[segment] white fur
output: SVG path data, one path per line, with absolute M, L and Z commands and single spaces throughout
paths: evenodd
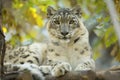
M 34 64 L 27 63 L 23 64 L 22 65 L 20 64 L 11 65 L 14 67 L 19 67 L 20 68 L 19 71 L 27 70 L 31 72 L 31 73 L 35 75 L 41 79 L 44 80 L 44 78 L 40 70 L 39 71 L 39 66 L 38 66 Z

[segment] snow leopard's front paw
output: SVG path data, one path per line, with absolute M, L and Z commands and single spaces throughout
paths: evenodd
M 50 74 L 51 70 L 52 70 L 52 66 L 39 66 L 39 70 L 45 75 Z
M 95 68 L 95 62 L 92 60 L 89 61 L 87 61 L 78 65 L 75 69 L 75 71 L 90 70 L 93 70 L 94 72 Z
M 52 76 L 58 77 L 63 75 L 67 72 L 72 70 L 72 68 L 70 64 L 65 62 L 62 62 L 62 63 L 55 65 L 51 72 Z

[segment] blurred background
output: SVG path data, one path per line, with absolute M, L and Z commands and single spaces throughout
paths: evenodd
M 118 42 L 118 37 L 114 28 L 114 26 L 111 19 L 109 10 L 105 1 L 106 0 L 0 0 L 0 4 L 2 11 L 2 28 L 6 37 L 6 42 L 14 46 L 28 45 L 34 42 L 42 42 L 48 38 L 48 35 L 46 30 L 44 29 L 46 28 L 45 24 L 47 20 L 46 15 L 46 11 L 48 6 L 51 6 L 55 8 L 55 9 L 62 8 L 71 8 L 77 5 L 80 5 L 83 14 L 82 15 L 82 19 L 90 34 L 89 37 L 90 43 L 93 49 L 94 54 L 93 56 L 96 62 L 96 69 L 99 70 L 103 70 L 115 65 L 119 65 L 120 57 L 120 48 Z M 117 19 L 120 24 L 120 0 L 112 0 L 115 5 L 115 10 L 117 11 L 118 15 Z

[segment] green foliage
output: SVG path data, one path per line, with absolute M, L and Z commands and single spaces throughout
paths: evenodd
M 33 40 L 40 41 L 44 38 L 43 35 L 44 34 L 39 34 L 44 25 L 44 20 L 46 16 L 46 11 L 48 6 L 51 5 L 55 5 L 55 1 L 49 0 L 26 0 L 28 1 L 21 0 L 10 0 L 10 2 L 9 2 L 7 3 L 11 3 L 11 2 L 12 1 L 12 4 L 11 6 L 7 8 L 3 8 L 3 12 L 2 17 L 3 15 L 3 30 L 5 33 L 7 37 L 12 37 L 7 40 L 8 41 L 12 44 L 16 45 L 20 45 L 18 44 L 21 43 L 27 40 Z M 18 37 L 19 41 L 17 39 L 18 43 L 14 42 Z M 12 28 L 13 32 L 10 31 Z M 39 35 L 38 36 L 38 37 L 35 36 Z M 18 35 L 19 33 L 19 37 Z M 35 27 L 36 26 L 38 27 Z
M 2 16 L 3 18 L 3 22 L 2 20 L 3 25 L 2 25 L 4 33 L 6 34 L 7 42 L 9 42 L 14 45 L 20 45 L 25 43 L 23 42 L 27 42 L 29 41 L 31 42 L 36 41 L 40 41 L 44 40 L 45 36 L 42 34 L 42 30 L 44 29 L 46 18 L 46 11 L 48 6 L 61 7 L 71 7 L 72 0 L 8 0 L 8 3 L 12 1 L 12 5 L 9 7 L 3 8 L 3 12 Z M 94 58 L 96 59 L 101 56 L 101 50 L 104 48 L 108 48 L 112 46 L 118 42 L 118 39 L 114 30 L 114 26 L 112 25 L 109 13 L 107 8 L 106 5 L 103 0 L 74 0 L 78 3 L 75 5 L 79 4 L 81 7 L 83 13 L 83 17 L 82 18 L 84 21 L 89 20 L 91 20 L 86 24 L 91 24 L 92 22 L 92 21 L 96 22 L 94 24 L 98 23 L 96 24 L 98 25 L 90 26 L 87 27 L 93 27 L 91 32 L 93 31 L 97 37 L 92 42 L 93 46 Z M 118 13 L 120 13 L 120 6 L 118 0 L 114 0 L 116 5 L 116 10 L 117 8 Z M 119 48 L 115 48 L 118 52 L 120 56 L 120 52 Z M 94 20 L 93 16 L 97 16 L 97 19 Z M 113 53 L 116 53 L 116 51 L 114 52 L 113 50 Z M 102 16 L 98 16 L 102 14 Z M 93 35 L 92 33 L 91 36 Z M 92 19 L 93 17 L 93 20 Z
M 118 39 L 115 33 L 113 26 L 109 26 L 111 27 L 107 28 L 107 31 L 105 33 L 104 40 L 106 47 L 110 47 L 112 44 L 116 43 Z

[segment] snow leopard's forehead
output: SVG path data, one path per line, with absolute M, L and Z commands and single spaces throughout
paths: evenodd
M 77 19 L 76 15 L 72 12 L 73 11 L 68 8 L 60 8 L 62 9 L 58 9 L 54 14 L 52 18 L 53 19 L 62 20 L 60 21 L 64 22 L 68 21 L 72 19 Z
M 60 8 L 62 9 L 58 9 L 56 14 L 63 15 L 65 15 L 72 14 L 71 10 L 68 8 Z
M 69 16 L 70 15 L 75 16 L 80 18 L 82 13 L 81 12 L 81 8 L 78 6 L 71 9 L 72 8 L 61 8 L 57 10 L 56 10 L 52 7 L 49 6 L 47 9 L 47 18 L 52 18 L 57 15 L 63 17 Z

